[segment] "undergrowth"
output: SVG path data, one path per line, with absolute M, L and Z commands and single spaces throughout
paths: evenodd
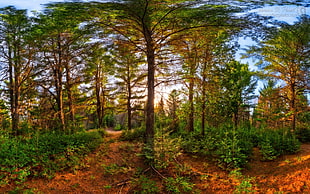
M 208 128 L 205 132 L 205 136 L 202 136 L 200 132 L 194 132 L 188 135 L 183 135 L 182 148 L 187 152 L 195 154 L 199 154 L 205 156 L 211 156 L 215 159 L 219 166 L 225 169 L 233 169 L 245 167 L 252 153 L 253 147 L 258 147 L 263 156 L 262 160 L 272 160 L 283 154 L 289 154 L 296 153 L 300 148 L 300 143 L 296 137 L 288 130 L 283 129 L 274 131 L 265 129 L 261 129 L 241 127 L 236 129 L 230 126 L 219 128 Z
M 86 132 L 69 135 L 54 133 L 36 134 L 29 138 L 13 137 L 14 138 L 6 137 L 2 137 L 0 140 L 0 186 L 8 184 L 13 182 L 18 184 L 24 182 L 29 176 L 36 177 L 43 177 L 52 178 L 55 172 L 74 168 L 74 167 L 78 166 L 79 160 L 84 156 L 92 151 L 101 144 L 103 140 L 101 135 L 97 132 L 91 132 L 87 133 Z

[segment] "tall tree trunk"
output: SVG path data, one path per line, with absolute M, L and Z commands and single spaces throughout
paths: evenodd
M 68 97 L 69 111 L 70 119 L 73 123 L 74 125 L 75 119 L 75 113 L 74 104 L 73 100 L 74 102 L 72 91 L 72 83 L 71 85 L 72 79 L 71 79 L 69 63 L 66 60 L 65 64 L 66 72 L 66 86 Z
M 16 132 L 16 135 L 20 135 L 19 123 L 20 119 L 20 94 L 19 79 L 19 73 L 17 72 L 15 72 L 15 79 L 14 100 L 14 128 Z
M 155 79 L 155 53 L 154 44 L 151 35 L 148 33 L 146 33 L 145 36 L 147 43 L 147 61 L 148 65 L 147 86 L 147 91 L 148 97 L 147 95 L 146 114 L 146 142 L 151 148 L 153 151 L 153 147 L 154 141 L 153 143 L 154 135 L 154 108 L 155 88 L 155 83 L 154 85 Z
M 59 33 L 58 38 L 58 60 L 55 70 L 56 86 L 57 99 L 56 99 L 58 107 L 58 117 L 60 121 L 60 127 L 64 132 L 65 128 L 65 120 L 63 102 L 63 86 L 62 75 L 63 77 L 62 68 L 62 58 L 61 41 L 61 36 Z
M 15 87 L 14 75 L 13 60 L 11 47 L 9 47 L 8 50 L 8 60 L 9 66 L 8 70 L 9 76 L 9 86 L 10 104 L 10 108 L 12 124 L 12 132 L 16 133 L 15 134 L 15 135 L 19 135 L 17 133 L 18 127 L 18 123 L 16 117 L 15 99 L 15 95 L 14 91 Z
M 234 127 L 237 128 L 239 122 L 238 111 L 239 113 L 238 109 L 239 110 L 238 108 L 237 111 L 233 113 L 233 117 Z

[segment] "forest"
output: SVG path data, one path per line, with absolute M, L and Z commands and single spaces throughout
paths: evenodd
M 249 11 L 268 5 L 287 5 L 306 6 L 301 2 L 255 1 L 171 0 L 167 1 L 149 0 L 113 0 L 107 1 L 73 1 L 44 4 L 44 10 L 31 12 L 11 6 L 0 8 L 0 192 L 17 193 L 57 193 L 66 191 L 55 187 L 49 190 L 38 190 L 30 187 L 32 181 L 57 180 L 59 173 L 70 172 L 77 174 L 98 165 L 97 174 L 86 175 L 92 182 L 110 178 L 110 182 L 103 182 L 99 189 L 83 190 L 81 181 L 71 185 L 70 193 L 274 193 L 310 193 L 309 153 L 284 160 L 289 165 L 298 164 L 298 169 L 306 166 L 292 187 L 282 188 L 260 188 L 267 176 L 256 179 L 247 174 L 254 160 L 272 165 L 282 159 L 309 150 L 310 136 L 309 76 L 310 58 L 310 16 L 303 13 L 293 25 L 276 19 Z M 248 37 L 256 44 L 241 48 L 239 41 Z M 230 183 L 223 181 L 220 175 L 209 175 L 215 168 L 226 176 Z M 246 58 L 256 66 L 243 62 Z M 215 184 L 224 186 L 216 189 Z M 118 159 L 111 160 L 121 153 Z

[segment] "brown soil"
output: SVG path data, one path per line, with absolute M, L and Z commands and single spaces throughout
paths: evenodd
M 161 187 L 163 177 L 170 176 L 187 176 L 195 185 L 194 190 L 204 194 L 212 193 L 230 193 L 250 191 L 253 193 L 310 193 L 310 144 L 303 144 L 299 153 L 292 155 L 283 156 L 274 161 L 266 162 L 260 161 L 259 151 L 254 148 L 254 155 L 249 163 L 248 167 L 242 171 L 242 175 L 238 175 L 221 169 L 215 165 L 212 161 L 207 158 L 199 157 L 186 154 L 181 155 L 176 161 L 179 165 L 170 166 L 166 169 L 156 173 L 152 178 Z M 70 193 L 95 194 L 133 193 L 138 184 L 132 181 L 137 172 L 150 174 L 150 170 L 145 166 L 141 157 L 136 154 L 141 152 L 141 144 L 123 141 L 119 141 L 120 133 L 108 129 L 108 135 L 104 142 L 96 151 L 85 158 L 80 166 L 70 172 L 65 172 L 57 173 L 55 177 L 51 179 L 32 179 L 25 182 L 23 186 L 24 190 L 30 190 L 35 193 L 54 194 Z M 9 185 L 4 188 L 0 188 L 0 193 L 5 193 L 16 188 L 16 185 Z

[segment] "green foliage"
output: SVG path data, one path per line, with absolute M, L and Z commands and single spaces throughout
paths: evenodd
M 124 126 L 120 124 L 116 124 L 116 127 L 115 125 L 114 130 L 119 131 L 123 130 L 124 128 Z
M 219 142 L 217 142 L 217 148 L 215 152 L 219 165 L 226 168 L 231 169 L 243 167 L 247 162 L 247 160 L 249 156 L 250 151 L 253 147 L 251 143 L 246 139 L 241 139 L 239 135 L 236 131 L 228 131 L 223 134 L 222 138 L 219 139 Z
M 241 173 L 240 169 L 236 169 L 232 171 L 231 171 L 229 175 L 233 180 L 237 182 L 236 188 L 234 193 L 238 194 L 245 193 L 251 193 L 256 192 L 251 188 L 253 188 L 253 184 L 252 183 L 254 178 L 245 176 Z
M 188 178 L 184 177 L 179 177 L 179 176 L 175 178 L 171 177 L 169 177 L 165 179 L 165 187 L 168 192 L 175 193 L 189 193 L 193 190 L 194 184 L 190 182 L 189 182 Z
M 287 130 L 279 130 L 275 131 L 271 130 L 261 130 L 253 128 L 241 127 L 237 129 L 230 126 L 219 128 L 208 128 L 204 137 L 200 135 L 200 133 L 183 134 L 182 148 L 186 151 L 192 153 L 215 157 L 220 167 L 228 169 L 232 169 L 244 167 L 247 163 L 249 157 L 252 153 L 253 147 L 259 147 L 263 157 L 263 160 L 272 160 L 283 154 L 289 154 L 296 153 L 300 147 L 300 143 L 294 135 Z
M 104 170 L 106 175 L 112 175 L 117 174 L 122 172 L 125 173 L 129 170 L 128 169 L 126 166 L 120 166 L 116 164 L 113 163 L 108 165 L 104 164 L 100 165 L 102 166 Z
M 45 176 L 50 177 L 57 171 L 73 168 L 77 166 L 80 158 L 92 151 L 102 143 L 102 137 L 96 132 L 90 132 L 88 133 L 78 133 L 71 135 L 67 135 L 54 133 L 50 133 L 34 136 L 30 139 L 10 138 L 2 138 L 0 148 L 0 174 L 1 180 L 0 185 L 9 183 L 15 181 L 16 183 L 25 181 L 28 176 Z
M 310 142 L 310 128 L 300 128 L 298 129 L 294 132 L 297 138 L 300 142 L 306 143 Z
M 170 134 L 170 133 L 163 129 L 158 129 L 155 134 L 154 145 L 154 157 L 155 167 L 158 168 L 166 168 L 175 158 L 181 154 L 181 138 L 173 138 Z
M 252 140 L 256 139 L 253 134 L 253 129 L 244 128 L 234 129 L 229 126 L 218 129 L 212 128 L 207 129 L 204 138 L 199 134 L 192 134 L 188 137 L 185 136 L 185 140 L 183 144 L 183 149 L 188 152 L 214 156 L 221 167 L 230 169 L 243 167 L 247 162 L 248 158 L 251 154 L 253 146 Z
M 138 179 L 134 179 L 132 183 L 134 186 L 135 184 L 135 189 L 134 193 L 145 194 L 152 194 L 159 193 L 159 188 L 157 186 L 155 181 L 151 180 L 145 176 L 143 175 L 141 175 Z
M 174 137 L 170 135 L 170 132 L 163 129 L 157 129 L 155 135 L 154 140 L 154 144 L 152 145 L 148 145 L 144 146 L 142 155 L 145 157 L 147 163 L 151 164 L 149 165 L 154 165 L 155 168 L 166 168 L 175 158 L 181 154 L 181 140 L 183 140 L 179 137 Z
M 138 128 L 130 130 L 123 131 L 122 135 L 121 136 L 121 140 L 128 141 L 136 141 L 134 140 L 142 141 L 144 140 L 145 130 L 145 128 L 143 127 L 139 127 L 141 128 Z
M 296 137 L 288 130 L 282 129 L 284 130 L 264 130 L 260 132 L 259 137 L 259 144 L 258 146 L 263 156 L 263 160 L 272 160 L 276 158 L 280 155 L 287 154 L 292 154 L 297 152 L 300 148 L 300 143 Z

